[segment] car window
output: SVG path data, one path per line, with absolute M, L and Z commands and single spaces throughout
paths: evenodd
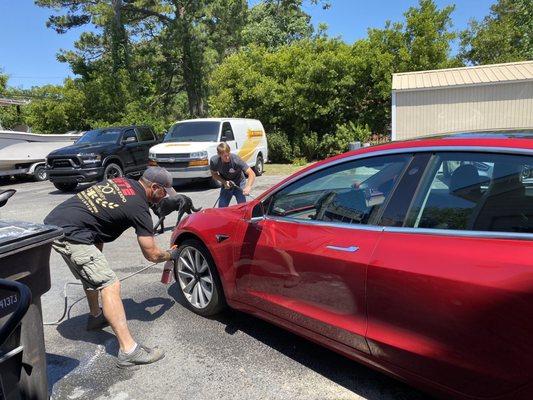
M 421 188 L 410 209 L 406 226 L 418 228 L 515 232 L 533 232 L 533 180 L 530 172 L 533 165 L 533 157 L 525 156 L 483 153 L 442 153 L 436 155 L 429 172 L 421 184 Z
M 234 137 L 233 131 L 230 123 L 228 122 L 224 122 L 222 128 L 222 135 L 225 136 L 226 140 L 227 141 L 231 141 L 235 140 Z
M 122 138 L 123 143 L 124 142 L 129 138 L 133 137 L 135 140 L 130 142 L 137 142 L 137 136 L 134 130 L 132 129 L 130 129 L 125 132 Z
M 116 143 L 120 137 L 121 131 L 111 128 L 109 129 L 99 129 L 87 131 L 80 139 L 78 139 L 76 143 L 80 144 L 81 143 Z
M 389 195 L 411 157 L 410 155 L 392 155 L 351 161 L 333 166 L 304 177 L 276 193 L 270 200 L 267 213 L 271 216 L 279 216 L 297 219 L 356 224 L 367 224 L 371 222 Z
M 146 127 L 138 127 L 137 129 L 139 136 L 139 140 L 142 141 L 150 141 L 154 140 L 154 136 L 150 128 Z

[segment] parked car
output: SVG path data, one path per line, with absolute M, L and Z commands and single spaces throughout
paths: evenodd
M 150 148 L 150 162 L 154 165 L 158 165 L 167 169 L 176 180 L 212 179 L 209 164 L 209 159 L 216 154 L 216 147 L 221 142 L 227 142 L 232 152 L 237 154 L 253 168 L 257 176 L 262 175 L 264 168 L 264 164 L 268 159 L 268 150 L 266 133 L 260 121 L 252 119 L 224 118 L 211 118 L 179 121 L 173 125 L 165 136 L 162 143 Z
M 133 176 L 140 175 L 147 168 L 149 148 L 158 142 L 151 128 L 147 126 L 125 126 L 123 127 L 114 127 L 92 130 L 87 132 L 74 144 L 57 150 L 50 153 L 47 158 L 47 172 L 50 180 L 56 188 L 62 191 L 70 191 L 75 189 L 79 182 L 92 182 L 127 175 Z
M 524 400 L 533 398 L 533 198 L 533 182 L 523 176 L 533 165 L 533 138 L 484 134 L 484 138 L 469 136 L 399 142 L 362 149 L 320 162 L 296 173 L 250 202 L 223 209 L 207 209 L 185 218 L 173 233 L 171 244 L 178 244 L 181 253 L 174 270 L 180 294 L 189 308 L 197 314 L 207 316 L 219 312 L 225 304 L 264 319 L 443 398 L 477 399 L 490 398 Z

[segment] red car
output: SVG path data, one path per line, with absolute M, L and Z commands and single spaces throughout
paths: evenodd
M 191 310 L 201 315 L 213 315 L 226 305 L 255 315 L 363 363 L 444 398 L 483 399 L 533 399 L 533 181 L 528 174 L 533 167 L 533 136 L 516 132 L 507 134 L 463 135 L 393 143 L 354 151 L 315 164 L 289 177 L 251 202 L 223 209 L 208 209 L 186 218 L 173 233 L 172 242 L 180 246 L 181 253 L 174 272 L 182 294 Z

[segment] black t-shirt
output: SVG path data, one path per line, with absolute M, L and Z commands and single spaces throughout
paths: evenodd
M 45 219 L 45 224 L 54 225 L 63 228 L 66 239 L 73 242 L 90 244 L 111 242 L 117 238 L 127 229 L 131 227 L 135 229 L 137 236 L 153 236 L 153 224 L 145 190 L 141 184 L 135 180 L 124 178 L 116 178 L 96 184 L 72 197 L 55 207 Z
M 237 155 L 233 153 L 230 153 L 230 161 L 226 163 L 222 161 L 221 157 L 218 155 L 213 156 L 210 160 L 210 169 L 215 172 L 217 172 L 226 180 L 234 181 L 233 182 L 238 185 L 244 178 L 244 172 L 249 168 L 248 164 L 244 161 Z

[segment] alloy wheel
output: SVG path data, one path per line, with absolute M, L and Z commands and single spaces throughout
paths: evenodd
M 208 306 L 213 295 L 213 278 L 209 269 L 207 260 L 199 250 L 193 247 L 187 246 L 181 252 L 177 264 L 177 273 L 179 283 L 185 297 L 191 305 L 197 308 L 202 309 Z

